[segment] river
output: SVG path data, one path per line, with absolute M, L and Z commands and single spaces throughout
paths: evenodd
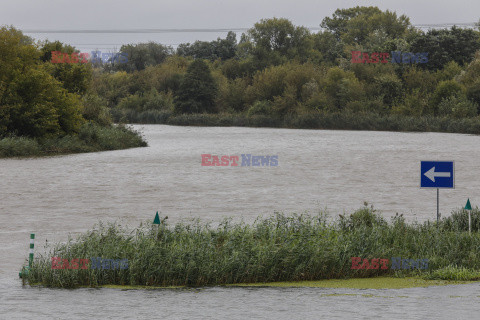
M 476 313 L 480 297 L 480 284 L 394 290 L 370 290 L 303 288 L 230 288 L 217 287 L 198 289 L 126 291 L 110 289 L 85 289 L 71 290 L 22 287 L 18 272 L 28 255 L 29 233 L 36 233 L 36 254 L 44 252 L 44 244 L 63 240 L 89 229 L 99 221 L 119 221 L 134 228 L 144 221 L 152 220 L 157 210 L 172 223 L 197 218 L 215 223 L 225 217 L 252 222 L 258 215 L 267 216 L 275 212 L 296 213 L 327 211 L 332 217 L 360 208 L 365 201 L 374 205 L 386 218 L 401 212 L 410 222 L 436 219 L 436 190 L 420 188 L 420 160 L 455 160 L 455 189 L 440 190 L 440 210 L 443 216 L 460 207 L 470 198 L 474 207 L 480 199 L 479 136 L 436 133 L 403 133 L 360 131 L 304 130 L 262 128 L 180 127 L 157 125 L 134 125 L 148 140 L 149 147 L 134 149 L 33 159 L 3 159 L 0 164 L 0 319 L 67 319 L 93 318 L 120 319 L 246 319 L 315 319 L 388 317 L 392 319 L 460 319 Z M 255 156 L 278 156 L 278 166 L 239 166 L 209 167 L 201 165 L 201 154 L 229 155 L 251 154 Z

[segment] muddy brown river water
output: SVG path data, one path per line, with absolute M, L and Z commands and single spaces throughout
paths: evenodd
M 228 288 L 218 287 L 197 289 L 124 291 L 111 289 L 86 289 L 70 290 L 22 287 L 18 272 L 28 255 L 29 233 L 36 233 L 35 252 L 43 252 L 45 242 L 64 241 L 67 237 L 88 230 L 97 222 L 118 220 L 133 227 L 144 221 L 153 219 L 155 211 L 168 216 L 171 223 L 197 218 L 215 223 L 226 216 L 251 222 L 259 215 L 267 216 L 275 211 L 316 213 L 325 210 L 333 217 L 361 207 L 365 201 L 372 204 L 387 217 L 401 212 L 410 221 L 434 220 L 436 216 L 436 190 L 419 189 L 420 160 L 455 160 L 456 189 L 440 191 L 440 210 L 443 216 L 464 205 L 469 196 L 474 207 L 480 200 L 480 136 L 434 133 L 409 133 L 273 129 L 267 128 L 224 128 L 178 127 L 158 125 L 135 125 L 146 137 L 150 146 L 145 148 L 34 159 L 0 159 L 0 319 L 248 319 L 368 319 L 377 318 L 402 319 L 460 319 L 477 317 L 480 303 L 480 284 L 393 290 L 370 290 L 303 288 Z M 230 155 L 278 156 L 278 166 L 242 167 L 207 167 L 201 165 L 201 154 Z

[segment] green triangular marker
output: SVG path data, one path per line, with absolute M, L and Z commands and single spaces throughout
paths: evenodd
M 156 215 L 154 219 L 153 224 L 155 224 L 159 225 L 160 223 L 160 221 L 158 212 L 157 210 Z
M 472 210 L 472 208 L 469 200 L 468 198 L 465 208 L 465 210 Z

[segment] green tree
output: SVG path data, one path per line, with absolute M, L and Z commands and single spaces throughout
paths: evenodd
M 473 102 L 469 100 L 464 96 L 451 96 L 441 101 L 438 108 L 439 110 L 439 115 L 447 116 L 451 116 L 456 118 L 460 118 L 473 117 L 477 115 L 477 111 L 478 105 Z
M 103 73 L 99 70 L 94 73 L 91 87 L 88 93 L 101 97 L 106 100 L 106 107 L 112 108 L 116 106 L 122 98 L 126 97 L 131 91 L 135 92 L 136 91 L 130 90 L 133 83 L 132 79 L 132 75 L 124 71 L 116 72 L 112 74 L 108 73 Z
M 0 136 L 9 133 L 24 136 L 39 137 L 77 132 L 84 120 L 81 115 L 81 104 L 78 95 L 68 92 L 59 81 L 49 74 L 45 65 L 40 59 L 42 53 L 19 31 L 13 28 L 1 27 L 0 33 Z
M 117 63 L 115 66 L 115 70 L 121 70 L 131 72 L 145 69 L 146 67 L 160 64 L 173 54 L 173 48 L 166 46 L 153 42 L 147 42 L 149 43 L 144 43 L 124 45 L 120 48 L 120 53 L 126 55 L 128 60 L 126 63 Z
M 93 94 L 87 94 L 82 97 L 83 102 L 82 115 L 86 120 L 92 121 L 101 125 L 102 126 L 107 126 L 112 124 L 112 121 L 110 113 L 107 107 L 107 101 L 103 98 Z
M 238 78 L 233 80 L 228 80 L 220 85 L 218 94 L 217 99 L 217 104 L 221 110 L 233 111 L 238 112 L 244 111 L 245 106 L 246 102 L 246 97 L 245 93 L 247 86 L 247 79 L 243 78 Z
M 242 42 L 247 42 L 251 44 L 248 50 L 256 59 L 257 69 L 261 69 L 269 65 L 277 65 L 290 59 L 297 59 L 300 61 L 306 61 L 312 49 L 312 40 L 308 29 L 304 27 L 298 27 L 293 25 L 289 20 L 282 18 L 274 18 L 272 19 L 263 19 L 259 22 L 244 35 Z
M 216 112 L 215 99 L 217 92 L 217 87 L 213 77 L 207 64 L 202 60 L 195 60 L 190 65 L 177 93 L 175 101 L 175 113 L 212 113 Z
M 90 86 L 92 75 L 92 67 L 90 63 L 81 63 L 79 57 L 79 62 L 70 61 L 74 53 L 78 55 L 80 52 L 70 45 L 66 45 L 58 41 L 53 42 L 45 41 L 40 49 L 41 54 L 40 58 L 45 64 L 46 70 L 53 76 L 63 84 L 61 85 L 71 93 L 76 93 L 82 95 L 86 93 Z M 69 55 L 69 61 L 70 63 L 51 63 L 52 59 L 52 52 L 55 51 Z
M 462 67 L 460 67 L 455 61 L 451 61 L 444 65 L 442 70 L 438 70 L 436 71 L 436 75 L 437 81 L 453 80 L 457 76 L 463 71 Z
M 338 67 L 333 67 L 327 71 L 326 77 L 322 82 L 323 91 L 326 93 L 333 106 L 333 111 L 337 111 L 345 108 L 348 102 L 362 99 L 364 95 L 364 90 L 362 85 L 351 71 L 345 71 Z
M 318 32 L 312 36 L 313 42 L 313 49 L 321 53 L 321 61 L 330 63 L 332 64 L 336 62 L 338 58 L 342 57 L 344 52 L 344 46 L 343 42 L 338 40 L 332 32 L 328 31 Z
M 374 78 L 374 87 L 381 97 L 384 104 L 390 107 L 398 100 L 401 95 L 403 91 L 402 84 L 401 80 L 394 74 L 383 74 Z
M 391 111 L 393 114 L 397 114 L 411 116 L 420 116 L 429 113 L 428 109 L 428 95 L 427 97 L 418 89 L 414 89 L 410 92 L 407 92 L 406 95 L 401 103 L 392 107 Z
M 160 92 L 161 91 L 166 92 L 171 91 L 175 93 L 179 88 L 183 76 L 186 72 L 189 62 L 185 57 L 173 56 L 168 58 L 161 64 L 147 67 L 146 69 L 136 72 L 130 74 L 129 92 L 133 94 L 139 91 L 146 92 L 155 89 Z
M 480 51 L 477 51 L 475 58 L 465 69 L 458 77 L 460 83 L 461 83 L 466 87 L 468 99 L 475 102 L 476 104 L 480 106 Z
M 237 45 L 236 36 L 235 32 L 229 31 L 225 39 L 218 38 L 216 41 L 207 42 L 205 41 L 196 41 L 192 44 L 188 43 L 184 44 L 180 44 L 177 49 L 177 55 L 188 57 L 192 57 L 196 59 L 204 59 L 212 61 L 218 59 L 225 60 L 230 59 L 235 57 Z
M 252 85 L 248 87 L 246 94 L 248 103 L 252 104 L 256 101 L 268 100 L 272 101 L 285 94 L 287 89 L 289 90 L 288 94 L 289 98 L 293 96 L 299 100 L 302 98 L 302 94 L 305 90 L 304 85 L 310 82 L 317 84 L 321 77 L 320 73 L 315 65 L 309 63 L 303 64 L 292 62 L 277 66 L 271 66 L 263 70 L 256 73 L 253 79 Z
M 412 52 L 428 52 L 428 62 L 420 64 L 421 67 L 431 70 L 435 70 L 442 69 L 448 62 L 453 61 L 462 66 L 473 60 L 476 51 L 480 49 L 480 45 L 478 32 L 468 29 L 462 29 L 455 26 L 450 29 L 445 29 L 441 30 L 433 29 L 419 35 L 412 41 L 411 46 Z
M 479 112 L 480 114 L 480 78 L 473 83 L 469 86 L 467 88 L 467 98 L 472 101 L 476 103 L 479 107 L 478 113 Z
M 404 84 L 404 89 L 407 93 L 411 93 L 417 91 L 428 97 L 435 90 L 437 83 L 437 79 L 435 76 L 435 74 L 427 70 L 420 68 L 416 66 L 407 67 L 402 77 Z
M 448 99 L 454 97 L 465 97 L 466 95 L 465 89 L 462 85 L 457 82 L 453 80 L 446 80 L 448 81 L 443 81 L 439 83 L 432 96 L 431 101 L 431 107 L 434 115 L 437 115 L 439 106 L 443 99 Z
M 394 39 L 406 37 L 411 30 L 409 18 L 404 15 L 397 17 L 396 13 L 388 10 L 383 12 L 377 7 L 373 7 L 357 6 L 357 7 L 345 9 L 337 9 L 334 13 L 332 18 L 327 17 L 322 21 L 321 26 L 334 34 L 338 40 L 342 40 L 345 44 L 364 44 L 369 41 L 369 37 L 378 36 L 379 33 L 384 35 L 384 39 Z

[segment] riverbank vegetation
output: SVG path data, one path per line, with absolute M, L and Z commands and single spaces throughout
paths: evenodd
M 201 286 L 250 283 L 309 281 L 328 279 L 368 278 L 382 276 L 397 277 L 414 276 L 440 280 L 479 280 L 480 258 L 478 251 L 480 244 L 480 212 L 477 208 L 472 211 L 472 234 L 468 233 L 464 223 L 466 212 L 460 209 L 438 223 L 407 223 L 400 214 L 388 221 L 371 207 L 366 206 L 349 215 L 341 215 L 331 223 L 325 214 L 314 215 L 300 214 L 286 215 L 278 213 L 268 218 L 258 218 L 253 224 L 235 223 L 228 219 L 214 227 L 197 220 L 191 223 L 180 223 L 171 226 L 164 219 L 157 230 L 149 224 L 130 230 L 117 224 L 99 226 L 75 239 L 52 247 L 50 251 L 36 256 L 26 280 L 31 284 L 40 284 L 53 287 L 66 287 L 116 285 L 145 286 Z M 60 257 L 64 259 L 90 259 L 95 256 L 110 259 L 128 259 L 128 269 L 52 269 L 51 257 Z M 428 269 L 392 269 L 390 264 L 388 269 L 352 269 L 352 257 L 361 257 L 365 259 L 391 259 L 398 256 L 407 259 L 428 259 Z
M 175 115 L 170 112 L 148 111 L 137 113 L 125 110 L 119 112 L 115 111 L 113 115 L 120 119 L 135 123 L 176 125 L 183 126 L 225 126 L 248 127 L 292 128 L 307 129 L 325 129 L 389 131 L 424 132 L 440 132 L 474 134 L 480 134 L 480 121 L 476 118 L 465 118 L 453 119 L 449 117 L 388 115 L 381 115 L 377 113 L 369 112 L 359 114 L 354 112 L 306 114 L 302 115 L 279 117 L 272 117 L 264 115 L 256 115 L 250 116 L 238 114 L 189 114 Z
M 123 149 L 142 146 L 146 146 L 146 142 L 142 138 L 139 133 L 132 129 L 123 125 L 115 126 L 102 126 L 92 123 L 86 123 L 80 127 L 78 133 L 76 134 L 45 138 L 14 137 L 7 137 L 0 140 L 0 158 L 17 157 L 26 157 L 47 156 L 63 154 L 92 152 Z
M 226 125 L 307 128 L 412 131 L 432 131 L 480 133 L 480 34 L 478 30 L 453 27 L 449 29 L 423 31 L 414 27 L 406 16 L 372 7 L 357 7 L 336 10 L 332 16 L 321 19 L 322 32 L 313 32 L 282 18 L 263 19 L 239 37 L 231 31 L 224 39 L 181 44 L 176 49 L 156 43 L 148 43 L 121 46 L 120 52 L 130 57 L 126 64 L 106 64 L 95 70 L 91 94 L 101 100 L 111 112 L 115 121 L 183 125 L 220 126 Z M 393 55 L 399 53 L 427 54 L 427 61 L 413 62 L 409 58 L 393 64 Z M 374 63 L 373 52 L 390 54 L 386 63 Z M 363 63 L 353 63 L 352 51 L 366 53 L 368 57 L 362 55 Z
M 51 51 L 56 50 L 74 52 L 73 48 L 57 42 L 40 45 L 14 28 L 1 27 L 0 32 L 0 157 L 38 156 L 64 153 L 97 151 L 146 146 L 145 141 L 138 133 L 124 126 L 113 126 L 109 111 L 98 100 L 99 98 L 88 94 L 92 79 L 92 66 L 88 64 L 50 64 Z
M 480 33 L 478 27 L 469 29 L 460 28 L 421 30 L 412 25 L 408 17 L 374 7 L 337 9 L 331 17 L 319 19 L 322 31 L 313 32 L 302 26 L 296 26 L 284 18 L 262 19 L 240 36 L 230 31 L 225 38 L 181 44 L 176 48 L 153 42 L 123 45 L 119 52 L 128 61 L 96 61 L 92 63 L 51 63 L 51 51 L 68 53 L 79 52 L 74 47 L 58 42 L 43 41 L 36 44 L 17 30 L 5 27 L 1 29 L 2 42 L 0 60 L 0 139 L 9 134 L 27 137 L 76 135 L 85 120 L 109 127 L 111 122 L 212 126 L 245 126 L 299 128 L 409 131 L 435 131 L 480 134 Z M 384 53 L 390 56 L 382 63 L 375 53 Z M 351 52 L 361 52 L 359 58 Z

